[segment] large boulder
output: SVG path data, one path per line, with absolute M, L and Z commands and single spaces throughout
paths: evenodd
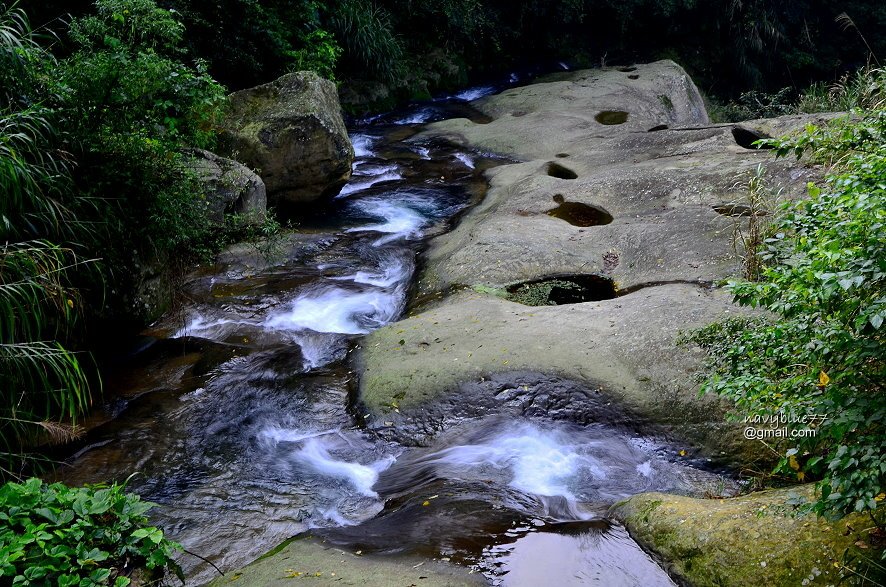
M 339 99 L 335 85 L 311 72 L 299 72 L 286 75 L 270 83 L 231 94 L 229 111 L 223 124 L 220 144 L 223 153 L 257 170 L 264 181 L 272 202 L 310 202 L 337 193 L 350 176 L 354 153 L 341 114 Z
M 761 164 L 771 185 L 785 188 L 781 197 L 799 197 L 819 172 L 791 159 L 775 159 L 770 151 L 747 148 L 745 138 L 795 128 L 818 118 L 711 125 L 697 90 L 685 72 L 670 60 L 645 65 L 563 73 L 471 103 L 490 119 L 482 125 L 463 118 L 433 123 L 416 141 L 443 137 L 480 152 L 499 152 L 522 161 L 488 170 L 489 188 L 483 201 L 466 213 L 454 229 L 429 241 L 417 286 L 419 299 L 434 301 L 413 308 L 412 316 L 368 334 L 361 348 L 361 400 L 377 426 L 407 418 L 452 395 L 460 386 L 513 370 L 558 375 L 599 390 L 650 428 L 660 427 L 691 454 L 758 469 L 771 453 L 760 442 L 745 441 L 739 425 L 723 421 L 728 405 L 715 396 L 699 397 L 697 375 L 702 355 L 696 347 L 676 344 L 680 334 L 746 310 L 732 305 L 731 295 L 717 284 L 742 272 L 733 242 L 734 231 L 749 221 L 740 214 L 747 200 L 748 182 Z
M 190 168 L 196 175 L 203 186 L 210 217 L 214 222 L 220 223 L 224 221 L 225 214 L 239 213 L 252 222 L 259 222 L 265 218 L 267 205 L 266 186 L 258 175 L 239 162 L 224 158 L 205 150 L 196 149 L 191 152 Z

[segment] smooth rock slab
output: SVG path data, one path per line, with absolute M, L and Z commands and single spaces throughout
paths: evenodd
M 443 138 L 483 151 L 493 151 L 525 160 L 489 170 L 486 199 L 466 213 L 454 230 L 430 240 L 418 282 L 420 300 L 435 300 L 416 315 L 368 335 L 362 353 L 361 394 L 370 414 L 381 420 L 396 405 L 402 411 L 422 409 L 424 400 L 456 392 L 460 384 L 506 371 L 523 370 L 559 375 L 601 390 L 648 426 L 662 425 L 704 455 L 744 464 L 771 452 L 763 446 L 751 452 L 738 427 L 722 422 L 727 405 L 713 397 L 698 398 L 699 353 L 675 343 L 681 333 L 745 311 L 731 304 L 729 293 L 712 287 L 741 273 L 741 250 L 734 245 L 733 234 L 747 226 L 748 218 L 721 215 L 715 208 L 746 201 L 749 181 L 760 164 L 773 188 L 785 187 L 780 198 L 800 197 L 819 171 L 789 159 L 775 160 L 771 151 L 748 149 L 736 142 L 733 124 L 710 125 L 697 90 L 680 66 L 663 60 L 625 72 L 613 68 L 563 73 L 471 103 L 492 119 L 487 125 L 456 118 L 430 125 L 424 136 Z M 607 301 L 532 308 L 500 299 L 520 284 L 596 277 L 613 282 L 618 297 Z M 582 228 L 547 213 L 561 202 L 600 207 L 612 216 L 612 223 Z M 746 122 L 740 126 L 761 134 L 796 129 L 821 117 L 788 117 L 783 120 Z M 627 118 L 609 114 L 597 120 L 601 112 L 628 112 Z
M 454 587 L 488 585 L 481 574 L 469 574 L 468 570 L 442 562 L 419 557 L 383 556 L 362 556 L 340 548 L 328 546 L 317 538 L 300 538 L 287 543 L 239 571 L 231 572 L 209 584 L 213 587 L 220 587 L 230 585 L 248 587 L 294 586 L 304 584 L 319 587 L 361 586 L 384 587 L 402 587 L 412 585 L 420 585 L 426 587 Z
M 639 422 L 664 428 L 685 441 L 688 451 L 745 463 L 755 460 L 755 455 L 737 427 L 723 422 L 724 404 L 712 396 L 699 398 L 693 373 L 698 363 L 698 353 L 674 343 L 679 333 L 718 319 L 736 315 L 727 293 L 684 283 L 647 288 L 621 298 L 597 302 L 533 308 L 468 289 L 448 298 L 436 307 L 376 331 L 364 338 L 362 353 L 361 399 L 376 423 L 395 419 L 389 415 L 396 410 L 406 415 L 423 410 L 430 402 L 458 391 L 459 384 L 506 372 L 529 371 L 554 374 L 589 385 L 607 395 L 614 404 L 637 415 Z

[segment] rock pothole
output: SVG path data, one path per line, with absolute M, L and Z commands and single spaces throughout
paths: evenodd
M 549 216 L 563 220 L 574 226 L 585 227 L 597 226 L 609 224 L 613 221 L 612 215 L 601 207 L 591 205 L 578 202 L 567 202 L 562 194 L 557 194 L 553 196 L 553 201 L 559 205 L 555 208 L 546 212 Z
M 618 125 L 623 124 L 628 121 L 629 114 L 624 111 L 607 110 L 600 112 L 595 116 L 595 120 L 599 123 L 605 125 Z
M 627 76 L 629 80 L 630 79 L 633 80 L 637 80 L 640 78 L 639 74 L 632 74 Z
M 631 66 L 625 66 L 623 67 L 618 67 L 617 70 L 621 72 L 629 73 L 632 72 L 637 71 L 637 67 Z
M 508 300 L 529 306 L 546 306 L 574 304 L 612 299 L 618 295 L 613 281 L 606 277 L 593 274 L 573 274 L 571 275 L 559 275 L 518 283 L 506 288 Z
M 549 162 L 546 168 L 546 171 L 549 176 L 560 179 L 569 180 L 573 180 L 578 178 L 577 173 L 570 169 L 556 162 Z
M 665 130 L 666 130 L 670 127 L 666 124 L 661 124 L 653 127 L 647 130 L 649 131 L 646 132 L 657 132 Z
M 748 204 L 736 203 L 723 203 L 712 206 L 713 210 L 719 214 L 724 216 L 737 217 L 764 216 L 768 213 L 764 210 L 759 209 L 755 210 Z
M 736 143 L 743 148 L 752 150 L 763 149 L 771 149 L 771 145 L 755 145 L 754 143 L 759 140 L 772 138 L 764 133 L 738 126 L 732 129 L 732 134 Z

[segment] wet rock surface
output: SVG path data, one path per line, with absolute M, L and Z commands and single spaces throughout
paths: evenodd
M 462 383 L 457 390 L 429 401 L 418 407 L 403 407 L 394 399 L 390 407 L 396 406 L 399 411 L 388 413 L 384 420 L 372 420 L 368 425 L 376 434 L 405 446 L 428 446 L 441 434 L 462 423 L 494 415 L 504 418 L 524 419 L 539 418 L 582 425 L 598 423 L 634 431 L 640 424 L 634 415 L 628 413 L 599 390 L 561 377 L 529 372 L 509 372 L 496 374 L 486 379 Z

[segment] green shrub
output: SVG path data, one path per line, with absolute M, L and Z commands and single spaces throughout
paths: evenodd
M 342 53 L 342 49 L 332 34 L 322 29 L 315 29 L 303 37 L 304 46 L 297 50 L 292 50 L 288 52 L 291 62 L 288 69 L 292 71 L 314 71 L 319 75 L 331 80 L 335 80 L 335 67 Z
M 212 230 L 199 184 L 189 172 L 180 153 L 190 147 L 211 147 L 215 137 L 215 124 L 225 100 L 224 89 L 209 76 L 204 63 L 184 63 L 181 48 L 183 28 L 171 11 L 161 9 L 151 0 L 97 0 L 95 14 L 71 21 L 70 36 L 74 51 L 60 62 L 55 75 L 60 97 L 56 107 L 59 124 L 66 129 L 66 148 L 78 161 L 73 173 L 78 198 L 72 209 L 79 219 L 96 227 L 94 238 L 79 242 L 101 260 L 102 279 L 124 294 L 110 298 L 104 312 L 120 318 L 151 319 L 137 314 L 136 304 L 125 308 L 121 300 L 138 288 L 142 276 L 187 260 L 208 256 Z M 101 286 L 93 282 L 84 285 L 96 296 Z
M 812 153 L 815 158 L 838 162 L 824 186 L 809 185 L 809 198 L 788 206 L 759 253 L 764 264 L 759 282 L 735 281 L 728 284 L 738 304 L 768 310 L 768 318 L 710 326 L 694 337 L 709 351 L 711 375 L 702 388 L 734 400 L 739 415 L 785 415 L 789 430 L 814 429 L 814 435 L 784 440 L 778 448 L 782 456 L 776 471 L 802 480 L 817 479 L 821 497 L 814 507 L 821 514 L 840 514 L 852 511 L 875 511 L 883 499 L 886 476 L 886 389 L 886 345 L 884 339 L 886 316 L 886 139 L 886 111 L 871 111 L 860 114 L 860 120 L 843 122 L 824 130 L 812 127 L 796 138 L 772 141 L 778 155 Z
M 8 483 L 0 489 L 0 576 L 6 578 L 2 583 L 19 586 L 36 585 L 80 586 L 109 585 L 124 587 L 132 582 L 128 576 L 135 569 L 144 568 L 158 572 L 170 571 L 182 578 L 182 572 L 171 556 L 182 547 L 164 538 L 163 531 L 149 525 L 145 514 L 154 504 L 141 501 L 137 495 L 125 493 L 122 485 L 94 485 L 81 488 L 71 488 L 59 483 L 49 485 L 35 478 L 21 484 Z

